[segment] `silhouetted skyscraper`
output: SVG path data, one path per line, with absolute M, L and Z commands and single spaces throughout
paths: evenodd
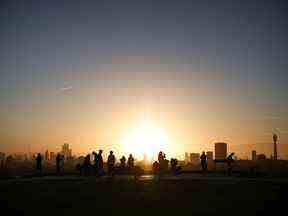
M 257 155 L 257 160 L 266 160 L 266 155 L 264 154 L 261 154 Z
M 72 157 L 72 151 L 73 150 L 69 149 L 69 144 L 68 143 L 64 143 L 64 145 L 62 147 L 62 151 L 61 152 L 64 156 L 66 158 Z
M 252 150 L 252 157 L 251 157 L 253 161 L 257 160 L 257 155 L 256 150 Z
M 45 155 L 45 160 L 48 161 L 49 159 L 49 152 L 50 151 L 46 150 Z
M 275 134 L 273 134 L 274 149 L 274 160 L 277 160 L 277 144 L 278 136 Z
M 196 164 L 200 163 L 200 153 L 190 153 L 190 162 L 194 164 Z
M 188 152 L 185 152 L 185 163 L 188 163 L 189 161 L 189 156 Z
M 220 143 L 215 143 L 215 160 L 225 160 L 227 156 L 227 145 L 226 143 L 218 142 Z
M 52 161 L 54 161 L 56 159 L 55 154 L 54 152 L 50 152 L 50 158 L 48 158 Z

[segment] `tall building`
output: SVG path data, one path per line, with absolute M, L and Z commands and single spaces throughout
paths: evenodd
M 4 164 L 5 160 L 5 153 L 1 152 L 0 153 L 0 165 L 2 166 Z
M 207 160 L 213 160 L 213 151 L 208 151 L 206 152 L 207 156 Z
M 215 143 L 215 160 L 225 160 L 227 156 L 227 143 L 217 142 L 219 143 Z
M 148 156 L 145 152 L 143 158 L 143 160 L 144 164 L 148 164 L 149 161 Z
M 49 157 L 50 161 L 55 161 L 56 157 L 55 158 L 55 153 L 54 152 L 50 152 L 50 159 Z
M 185 163 L 189 163 L 189 156 L 188 152 L 185 152 Z
M 190 161 L 192 164 L 196 164 L 200 163 L 200 153 L 190 153 Z
M 252 157 L 251 157 L 253 161 L 257 160 L 257 154 L 256 150 L 252 150 Z
M 257 160 L 266 160 L 266 155 L 264 154 L 261 154 L 257 155 Z
M 72 157 L 72 149 L 69 148 L 69 144 L 68 143 L 64 143 L 64 145 L 62 145 L 62 149 L 61 153 L 63 154 L 65 158 L 69 158 Z
M 49 159 L 49 152 L 50 151 L 46 150 L 45 155 L 45 160 L 48 161 Z

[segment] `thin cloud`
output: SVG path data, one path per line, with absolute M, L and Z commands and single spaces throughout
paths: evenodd
M 68 91 L 73 89 L 73 87 L 71 86 L 66 86 L 68 87 L 64 87 L 60 88 L 60 91 Z
M 265 116 L 264 119 L 267 120 L 279 120 L 282 118 L 279 116 Z

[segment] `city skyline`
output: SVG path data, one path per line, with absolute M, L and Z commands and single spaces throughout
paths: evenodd
M 232 150 L 250 156 L 253 145 L 269 156 L 273 153 L 272 133 L 279 135 L 278 150 L 279 158 L 288 155 L 288 129 L 287 16 L 285 3 L 264 0 L 259 3 L 255 1 L 185 1 L 135 1 L 85 1 L 79 5 L 79 1 L 43 2 L 33 0 L 28 2 L 4 1 L 0 11 L 1 15 L 0 98 L 0 151 L 12 152 L 43 151 L 49 149 L 56 151 L 61 143 L 68 142 L 73 147 L 73 151 L 83 153 L 99 149 L 128 153 L 131 149 L 137 154 L 144 154 L 146 150 L 150 155 L 162 147 L 171 155 L 184 157 L 184 152 L 200 152 L 204 150 L 213 150 L 214 142 L 227 142 Z

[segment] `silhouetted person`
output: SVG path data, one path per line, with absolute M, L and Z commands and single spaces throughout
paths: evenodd
M 172 170 L 173 174 L 175 174 L 177 169 L 177 163 L 178 163 L 177 159 L 171 158 L 170 162 L 171 168 L 171 172 Z
M 200 155 L 201 164 L 202 170 L 204 172 L 208 171 L 207 170 L 207 156 L 203 150 L 201 157 Z
M 134 159 L 132 155 L 133 154 L 130 154 L 128 160 L 128 168 L 131 170 L 133 170 L 134 166 Z
M 153 174 L 157 174 L 156 175 L 160 173 L 160 165 L 156 160 L 153 164 L 152 168 Z
M 169 162 L 170 161 L 166 160 L 166 156 L 161 150 L 158 155 L 158 159 L 160 167 L 160 173 L 162 173 L 166 171 L 168 171 L 168 166 Z
M 110 155 L 109 153 L 107 164 L 108 162 L 108 173 L 111 175 L 113 175 L 115 163 L 115 157 L 112 150 L 111 152 L 110 150 Z
M 60 167 L 61 155 L 58 153 L 56 157 L 56 167 L 57 175 L 60 175 Z
M 60 174 L 63 175 L 64 173 L 64 164 L 65 158 L 63 154 L 61 154 L 60 157 Z
M 102 154 L 103 151 L 101 150 L 99 150 L 98 155 L 96 156 L 98 156 L 97 160 L 99 169 L 102 173 L 103 171 L 103 163 L 104 165 Z
M 97 176 L 97 174 L 99 170 L 99 164 L 98 160 L 99 160 L 98 154 L 94 151 L 92 153 L 94 157 L 94 172 Z
M 84 175 L 89 175 L 90 171 L 91 162 L 90 159 L 90 154 L 87 154 L 85 158 L 83 163 Z
M 228 169 L 228 175 L 231 175 L 232 173 L 232 165 L 234 162 L 234 157 L 233 159 L 234 153 L 232 152 L 227 158 L 226 160 Z
M 36 168 L 37 174 L 38 176 L 42 176 L 42 161 L 43 159 L 40 153 L 38 153 L 36 159 Z
M 122 156 L 121 160 L 120 158 L 120 166 L 121 168 L 125 168 L 126 164 L 126 160 L 125 156 Z

